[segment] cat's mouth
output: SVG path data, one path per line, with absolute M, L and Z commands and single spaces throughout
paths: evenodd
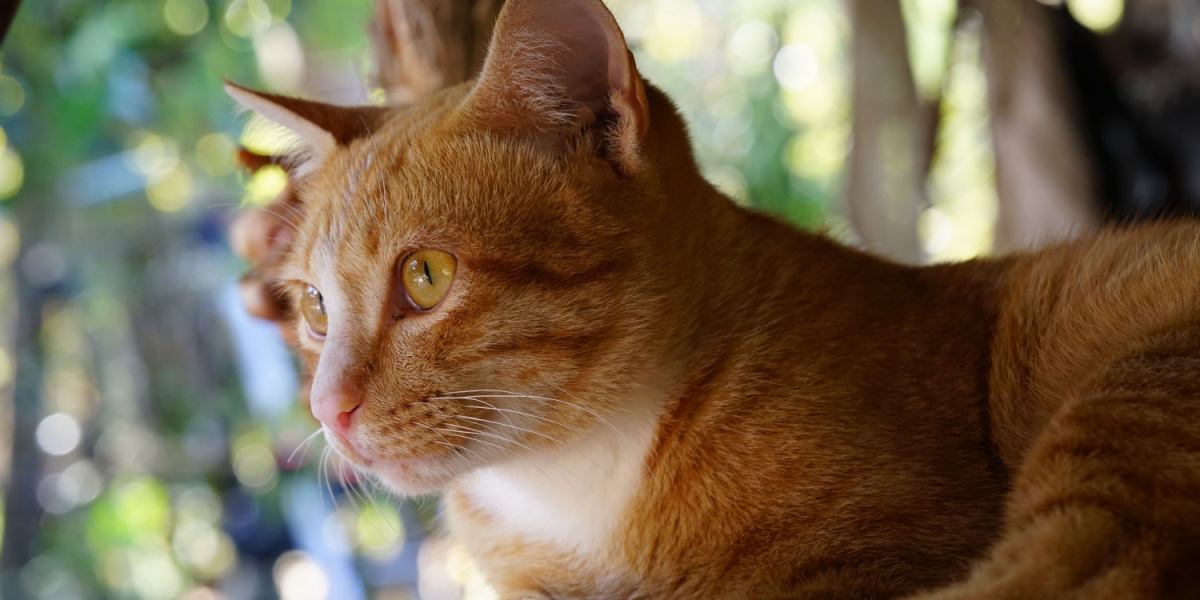
M 327 443 L 331 445 L 342 457 L 358 467 L 370 469 L 375 462 L 359 453 L 352 443 L 348 440 L 340 433 L 328 427 L 323 427 L 324 433 Z
M 325 427 L 325 436 L 327 441 L 342 457 L 356 467 L 369 471 L 400 495 L 417 495 L 439 491 L 459 474 L 453 467 L 447 464 L 444 456 L 416 456 L 409 458 L 371 458 L 358 451 L 353 444 L 337 431 Z

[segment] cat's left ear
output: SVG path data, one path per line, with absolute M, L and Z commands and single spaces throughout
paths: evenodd
M 579 132 L 590 130 L 607 158 L 624 171 L 635 170 L 639 164 L 642 145 L 649 128 L 649 107 L 643 82 L 617 22 L 601 0 L 508 0 L 499 16 L 482 71 L 466 105 L 471 115 L 487 127 L 562 141 Z
M 387 112 L 387 108 L 370 106 L 358 107 L 345 107 L 262 92 L 225 82 L 225 91 L 236 101 L 244 107 L 290 130 L 299 137 L 304 146 L 303 169 L 323 162 L 338 146 L 344 146 L 356 139 L 369 135 L 382 121 Z

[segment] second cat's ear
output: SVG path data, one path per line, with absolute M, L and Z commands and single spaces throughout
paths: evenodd
M 381 122 L 388 109 L 380 107 L 346 107 L 261 92 L 227 82 L 224 89 L 236 101 L 244 107 L 290 130 L 299 137 L 304 146 L 306 165 L 318 164 L 340 145 L 346 145 L 355 139 L 369 135 Z
M 585 130 L 593 130 L 606 155 L 622 168 L 633 169 L 637 166 L 641 145 L 649 126 L 649 110 L 644 85 L 620 28 L 601 0 L 508 0 L 498 19 L 484 66 L 467 104 L 472 116 L 491 128 L 559 138 Z

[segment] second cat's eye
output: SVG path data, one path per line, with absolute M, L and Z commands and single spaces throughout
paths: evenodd
M 328 324 L 328 317 L 325 307 L 322 294 L 313 285 L 307 285 L 300 302 L 300 311 L 306 322 L 310 331 L 314 337 L 321 338 L 326 336 Z
M 448 292 L 456 271 L 456 260 L 453 255 L 439 250 L 426 249 L 414 252 L 406 256 L 400 265 L 399 273 L 403 287 L 408 299 L 413 306 L 421 310 L 430 310 L 442 301 Z

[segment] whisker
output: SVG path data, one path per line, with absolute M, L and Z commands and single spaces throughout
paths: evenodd
M 487 433 L 459 425 L 451 425 L 458 429 L 438 428 L 442 431 L 481 443 L 509 452 L 513 452 L 512 449 L 495 442 L 475 437 L 480 434 L 485 434 Z M 488 434 L 488 436 L 505 441 L 508 439 L 496 435 Z
M 328 471 L 329 465 L 329 459 L 332 453 L 332 445 L 327 445 L 323 452 L 321 462 L 320 470 L 324 473 L 325 487 L 328 493 L 331 503 L 331 509 L 337 509 L 337 500 L 333 490 L 331 479 Z
M 322 505 L 325 506 L 325 489 L 323 483 L 323 479 L 326 453 L 327 455 L 328 447 L 322 449 L 321 453 L 318 459 L 317 474 L 317 484 L 319 489 L 322 502 Z
M 503 442 L 517 446 L 524 449 L 529 452 L 534 452 L 534 450 L 528 446 L 511 438 L 490 432 L 471 428 L 461 424 L 455 423 L 448 423 L 447 426 L 456 427 L 475 432 L 475 433 L 499 440 Z
M 460 448 L 460 446 L 451 442 L 448 438 L 445 437 L 439 429 L 429 425 L 422 423 L 414 421 L 414 424 L 425 428 L 432 431 L 436 434 L 442 439 L 442 443 L 452 448 Z
M 361 472 L 355 467 L 348 464 L 353 479 L 347 489 L 350 494 L 357 497 L 361 502 L 361 506 L 365 507 L 372 504 L 373 500 L 367 493 L 363 486 L 363 481 Z
M 392 520 L 386 517 L 380 507 L 383 502 L 373 499 L 368 503 L 374 511 L 381 522 L 385 523 L 390 531 L 395 535 L 400 535 L 400 530 L 396 525 L 392 523 Z
M 496 407 L 494 404 L 481 400 L 477 397 L 473 396 L 449 396 L 441 397 L 430 397 L 429 400 L 458 400 L 465 399 L 474 400 L 483 404 L 481 408 L 485 407 L 497 412 L 508 414 L 514 414 L 538 420 L 550 424 L 562 427 L 578 434 L 583 432 L 577 428 L 544 416 L 514 409 Z
M 446 432 L 459 436 L 474 443 L 483 444 L 495 449 L 499 452 L 501 457 L 521 458 L 521 455 L 511 448 L 481 438 L 476 434 L 470 432 L 445 429 Z M 461 451 L 468 453 L 482 463 L 486 464 L 491 462 L 490 458 L 477 450 L 464 446 L 460 446 Z M 547 481 L 554 481 L 540 466 L 534 465 L 535 467 Z
M 302 462 L 304 455 L 301 451 L 307 449 L 316 438 L 324 430 L 319 426 L 316 430 L 304 438 L 296 447 L 288 457 L 286 460 L 287 464 L 294 466 L 293 459 L 296 457 L 297 453 L 301 453 L 300 458 Z
M 471 397 L 470 399 L 481 405 L 492 409 L 496 411 L 501 411 L 495 405 L 489 402 L 477 398 Z M 505 417 L 505 420 L 512 424 L 511 420 L 506 413 L 501 415 Z
M 259 207 L 259 209 L 267 212 L 279 219 L 289 226 L 294 231 L 299 231 L 300 227 L 297 223 L 287 216 L 277 211 L 271 205 Z
M 337 474 L 339 482 L 341 488 L 349 498 L 353 507 L 357 510 L 359 509 L 358 500 L 354 494 L 352 487 L 347 482 L 345 465 L 347 464 L 347 460 L 340 450 L 335 447 L 331 446 L 338 460 L 337 464 L 333 466 Z
M 541 437 L 546 439 L 555 444 L 561 444 L 560 440 L 540 432 L 521 427 L 510 423 L 502 423 L 497 421 L 463 415 L 459 415 L 457 418 L 470 420 L 482 423 L 491 424 L 508 427 L 521 432 Z
M 523 398 L 561 403 L 587 413 L 609 427 L 626 441 L 628 441 L 624 433 L 607 419 L 593 409 L 577 403 L 557 398 L 524 394 L 504 390 L 490 389 L 483 389 L 479 390 L 463 390 L 452 392 L 447 392 L 448 395 L 456 395 L 461 396 L 470 393 L 469 398 L 487 398 L 491 399 L 502 398 Z
M 444 430 L 450 433 L 463 437 L 477 443 L 482 443 L 498 449 L 506 456 L 517 458 L 523 458 L 527 456 L 518 453 L 510 447 L 497 444 L 478 437 L 482 435 L 495 438 L 520 447 L 531 453 L 536 453 L 531 448 L 515 440 L 458 424 L 451 423 L 447 426 L 457 428 L 457 430 Z M 546 463 L 556 468 L 569 477 L 582 481 L 582 477 L 557 461 L 551 461 Z M 530 463 L 547 481 L 555 482 L 538 462 L 534 461 Z

